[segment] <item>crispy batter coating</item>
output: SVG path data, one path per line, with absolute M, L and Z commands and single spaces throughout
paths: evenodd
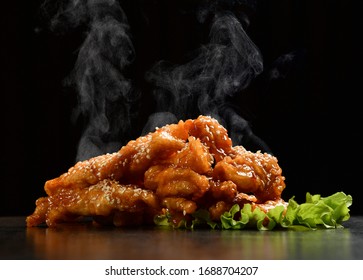
M 147 171 L 145 175 L 145 188 L 149 189 L 153 189 L 158 196 L 162 198 L 167 197 L 177 197 L 190 198 L 193 200 L 200 198 L 208 191 L 209 187 L 209 179 L 205 176 L 199 174 L 192 170 L 188 168 L 183 168 L 171 166 L 171 167 L 158 166 L 154 166 L 151 170 Z
M 73 167 L 59 177 L 45 182 L 45 190 L 48 195 L 54 195 L 59 189 L 66 188 L 83 188 L 91 186 L 104 179 L 111 179 L 138 183 L 142 182 L 144 172 L 156 161 L 166 159 L 184 147 L 187 136 L 187 129 L 184 122 L 180 121 L 177 125 L 173 124 L 160 129 L 155 132 L 131 141 L 117 152 L 110 154 L 101 155 L 78 163 Z
M 212 165 L 214 161 L 213 157 L 210 153 L 208 147 L 201 143 L 201 141 L 192 136 L 188 138 L 188 142 L 185 144 L 184 148 L 179 151 L 174 155 L 163 162 L 164 164 L 186 168 L 188 168 L 200 174 L 210 174 L 212 171 Z
M 232 154 L 233 158 L 230 156 L 225 157 L 224 159 L 217 163 L 213 171 L 213 177 L 218 180 L 225 181 L 231 181 L 236 184 L 239 192 L 248 193 L 253 193 L 261 204 L 262 203 L 268 200 L 275 200 L 280 198 L 281 194 L 285 187 L 284 178 L 282 175 L 282 171 L 279 165 L 278 165 L 276 157 L 266 153 L 257 152 L 253 153 L 242 148 L 236 148 Z
M 240 146 L 233 146 L 226 129 L 219 124 L 217 120 L 207 116 L 199 116 L 197 119 L 182 121 L 159 128 L 153 132 L 131 141 L 117 152 L 96 157 L 77 163 L 66 172 L 57 178 L 47 181 L 44 186 L 47 196 L 38 199 L 33 213 L 26 218 L 27 226 L 36 226 L 43 223 L 51 227 L 63 222 L 77 221 L 84 217 L 90 217 L 97 223 L 121 226 L 144 224 L 151 224 L 156 215 L 168 213 L 172 222 L 176 225 L 183 220 L 188 220 L 195 211 L 202 208 L 208 210 L 212 219 L 216 220 L 236 202 L 241 206 L 247 203 L 266 211 L 274 205 L 285 205 L 280 195 L 285 187 L 284 177 L 275 157 L 265 153 L 253 153 Z
M 216 119 L 208 117 L 201 116 L 194 120 L 189 120 L 186 122 L 188 126 L 190 126 L 189 134 L 199 139 L 205 145 L 209 148 L 209 151 L 217 162 L 221 160 L 226 156 L 231 153 L 232 149 L 232 141 L 229 137 L 227 131 L 224 127 L 220 125 Z
M 28 226 L 37 225 L 37 219 L 44 219 L 49 227 L 63 221 L 71 221 L 80 216 L 87 217 L 112 217 L 114 213 L 121 212 L 136 213 L 142 216 L 144 211 L 150 211 L 156 213 L 160 210 L 159 202 L 157 196 L 151 191 L 143 189 L 133 185 L 120 185 L 117 181 L 105 179 L 88 188 L 78 189 L 63 188 L 54 195 L 48 197 L 44 197 L 37 200 L 37 206 L 35 215 L 30 216 L 27 220 Z

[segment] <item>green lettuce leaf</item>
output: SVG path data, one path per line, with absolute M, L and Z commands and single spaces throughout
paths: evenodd
M 204 209 L 200 209 L 193 213 L 191 221 L 181 221 L 180 224 L 173 227 L 193 229 L 202 226 L 207 226 L 213 229 L 240 230 L 245 229 L 272 230 L 276 228 L 294 230 L 312 230 L 324 228 L 339 228 L 343 227 L 342 223 L 350 219 L 349 208 L 352 204 L 352 197 L 342 192 L 338 192 L 327 197 L 322 197 L 318 194 L 312 195 L 307 192 L 305 202 L 300 204 L 295 201 L 295 196 L 288 201 L 288 205 L 286 209 L 283 205 L 279 205 L 271 209 L 266 213 L 256 206 L 253 210 L 251 204 L 244 204 L 242 208 L 237 204 L 233 205 L 230 210 L 221 215 L 220 222 L 216 222 L 212 221 L 208 211 Z M 167 212 L 167 214 L 155 217 L 154 221 L 156 225 L 165 226 L 172 226 L 171 217 Z
M 154 224 L 158 226 L 168 226 L 172 225 L 170 223 L 170 215 L 166 214 L 162 214 L 164 215 L 156 215 L 154 218 Z
M 207 225 L 211 228 L 214 229 L 218 227 L 218 223 L 214 222 L 210 217 L 209 211 L 208 211 L 205 209 L 200 209 L 198 210 L 192 214 L 193 219 L 190 228 L 193 229 L 199 226 Z
M 235 229 L 252 228 L 256 228 L 259 230 L 272 230 L 276 225 L 281 224 L 281 222 L 284 210 L 284 206 L 277 206 L 272 209 L 267 213 L 258 208 L 252 209 L 252 204 L 245 204 L 241 210 L 240 209 L 239 205 L 235 204 L 229 211 L 224 213 L 221 217 L 221 229 Z
M 210 216 L 209 212 L 205 209 L 199 209 L 193 213 L 192 216 L 192 221 L 182 220 L 176 225 L 172 222 L 172 216 L 168 211 L 164 214 L 160 215 L 156 215 L 154 218 L 154 224 L 158 226 L 165 226 L 177 228 L 182 228 L 193 229 L 198 227 L 207 226 L 213 229 L 217 228 L 219 225 L 210 218 Z
M 287 227 L 298 225 L 306 226 L 312 229 L 321 228 L 337 228 L 342 227 L 342 223 L 350 218 L 349 208 L 352 204 L 352 197 L 342 192 L 338 192 L 327 197 L 322 197 L 319 195 L 312 195 L 309 193 L 306 194 L 306 202 L 299 205 L 293 198 L 289 200 L 286 215 L 286 222 L 284 218 L 282 226 Z
M 294 199 L 294 197 L 289 200 L 286 212 L 283 206 L 276 206 L 266 213 L 256 207 L 253 211 L 251 205 L 247 204 L 240 210 L 235 204 L 230 211 L 224 213 L 221 217 L 222 229 L 241 229 L 247 227 L 254 227 L 260 230 L 271 230 L 277 227 L 295 230 L 302 230 L 324 228 L 338 228 L 343 227 L 342 223 L 350 218 L 349 208 L 352 204 L 352 197 L 341 192 L 339 192 L 327 197 L 322 197 L 319 195 L 306 194 L 306 201 L 299 205 Z

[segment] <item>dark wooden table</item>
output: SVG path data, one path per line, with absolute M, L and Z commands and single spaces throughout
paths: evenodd
M 88 223 L 81 224 L 63 225 L 55 229 L 43 227 L 25 228 L 25 217 L 0 217 L 0 259 L 15 260 L 40 259 L 58 259 L 73 260 L 80 259 L 87 260 L 94 259 L 98 260 L 107 259 L 144 259 L 148 260 L 157 259 L 182 259 L 186 260 L 203 259 L 232 259 L 269 260 L 273 259 L 280 260 L 292 259 L 296 260 L 305 259 L 335 259 L 339 260 L 352 259 L 363 259 L 363 216 L 354 216 L 344 223 L 344 229 L 334 229 L 298 232 L 277 230 L 273 231 L 241 230 L 243 231 L 215 230 L 200 229 L 192 231 L 188 230 L 177 230 L 155 227 L 120 228 L 110 227 L 95 227 Z

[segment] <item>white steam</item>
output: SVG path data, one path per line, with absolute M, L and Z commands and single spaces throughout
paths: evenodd
M 247 139 L 265 147 L 264 143 L 253 134 L 247 121 L 237 114 L 227 101 L 232 97 L 246 89 L 252 80 L 263 71 L 263 63 L 261 54 L 244 29 L 243 24 L 248 23 L 248 17 L 240 11 L 234 11 L 234 6 L 255 1 L 235 0 L 201 1 L 199 8 L 194 11 L 196 19 L 203 23 L 207 21 L 207 17 L 211 19 L 208 43 L 197 49 L 191 59 L 183 65 L 174 65 L 170 62 L 164 61 L 157 62 L 145 75 L 145 79 L 154 86 L 153 93 L 157 106 L 144 127 L 143 133 L 153 130 L 157 126 L 177 122 L 177 120 L 191 118 L 201 114 L 213 116 L 228 128 L 234 144 L 240 144 Z M 80 0 L 58 1 L 47 0 L 44 6 L 51 7 L 48 11 L 55 10 L 56 15 L 52 19 L 52 26 L 66 25 L 73 27 L 86 26 L 85 39 L 79 51 L 75 67 L 70 78 L 78 91 L 78 106 L 75 111 L 75 118 L 82 116 L 86 124 L 78 148 L 77 160 L 82 160 L 108 152 L 112 152 L 121 147 L 139 114 L 134 106 L 139 102 L 141 93 L 136 90 L 132 78 L 128 71 L 136 56 L 127 16 L 121 6 L 122 1 L 108 0 Z
M 82 24 L 87 26 L 86 37 L 79 51 L 75 67 L 70 80 L 76 85 L 78 94 L 78 106 L 75 110 L 75 118 L 81 116 L 86 120 L 86 125 L 80 141 L 76 160 L 81 160 L 101 154 L 114 151 L 122 145 L 121 140 L 131 127 L 131 121 L 135 114 L 132 109 L 133 104 L 138 100 L 139 94 L 135 91 L 130 78 L 126 77 L 127 69 L 132 63 L 135 57 L 135 53 L 130 34 L 130 30 L 127 18 L 118 1 L 110 0 L 73 0 L 62 6 L 58 11 L 52 22 L 54 26 L 61 24 L 76 26 Z
M 156 111 L 161 112 L 168 112 L 168 119 L 170 119 L 170 111 L 174 114 L 176 119 L 187 119 L 194 113 L 213 116 L 229 126 L 234 143 L 239 144 L 243 135 L 249 137 L 252 133 L 246 121 L 227 106 L 227 98 L 231 97 L 244 90 L 256 76 L 263 72 L 263 64 L 262 57 L 258 49 L 248 36 L 240 22 L 232 12 L 220 12 L 215 14 L 210 28 L 209 43 L 199 49 L 196 56 L 186 64 L 180 65 L 172 65 L 164 61 L 159 62 L 147 75 L 147 79 L 155 84 L 157 88 L 154 93 L 158 106 Z M 159 125 L 163 123 L 160 112 L 157 119 Z M 240 134 L 244 131 L 249 133 Z

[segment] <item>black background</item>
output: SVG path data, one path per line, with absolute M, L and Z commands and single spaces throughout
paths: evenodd
M 362 185 L 362 164 L 363 154 L 361 130 L 361 105 L 360 101 L 362 76 L 362 32 L 361 1 L 312 1 L 294 0 L 268 1 L 257 1 L 256 10 L 248 10 L 250 22 L 246 31 L 263 54 L 265 72 L 253 82 L 248 90 L 234 97 L 233 102 L 238 108 L 240 114 L 249 122 L 253 132 L 266 142 L 278 159 L 286 178 L 287 187 L 282 195 L 286 200 L 295 194 L 298 201 L 303 200 L 306 192 L 328 195 L 340 190 L 353 196 L 352 215 L 363 214 L 363 207 L 359 196 Z M 34 210 L 36 198 L 44 195 L 43 186 L 45 181 L 58 176 L 74 164 L 77 146 L 83 126 L 81 122 L 73 122 L 71 116 L 77 101 L 75 89 L 65 85 L 64 80 L 73 69 L 78 49 L 84 40 L 84 29 L 78 28 L 53 32 L 47 28 L 49 21 L 39 9 L 42 1 L 8 1 L 2 4 L 1 17 L 1 139 L 1 192 L 0 215 L 28 215 Z M 171 59 L 180 57 L 184 52 L 198 45 L 189 35 L 195 34 L 189 17 L 184 17 L 179 12 L 179 7 L 183 1 L 133 1 L 129 0 L 124 6 L 135 40 L 136 55 L 140 57 L 135 74 L 142 84 L 142 73 L 163 56 Z M 143 111 L 134 127 L 133 136 L 139 135 L 149 113 L 152 113 L 152 97 L 146 88 L 140 106 Z M 141 10 L 149 20 L 150 26 L 137 20 Z M 272 72 L 277 66 L 283 75 L 275 79 L 269 79 Z M 293 54 L 293 59 L 288 63 L 283 63 L 287 54 Z

